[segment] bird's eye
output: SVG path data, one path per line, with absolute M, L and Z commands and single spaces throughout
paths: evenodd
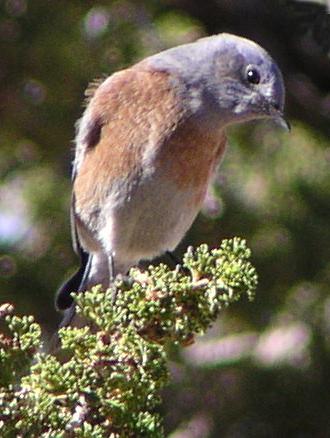
M 253 66 L 248 66 L 246 70 L 246 77 L 248 82 L 252 84 L 259 84 L 261 77 L 260 79 L 260 74 L 257 68 Z

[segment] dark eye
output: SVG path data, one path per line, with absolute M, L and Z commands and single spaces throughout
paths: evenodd
M 246 70 L 246 77 L 248 82 L 252 84 L 259 84 L 261 77 L 260 79 L 260 74 L 257 68 L 252 66 L 248 66 Z

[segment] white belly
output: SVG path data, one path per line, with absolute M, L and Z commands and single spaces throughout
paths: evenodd
M 116 260 L 125 262 L 128 260 L 133 263 L 143 259 L 151 259 L 167 251 L 171 251 L 176 247 L 192 224 L 201 207 L 201 202 L 196 200 L 196 190 L 179 191 L 177 187 L 164 181 L 160 185 L 153 182 L 148 182 L 138 189 L 122 203 L 115 202 L 109 197 L 106 215 L 103 222 L 104 226 L 100 233 L 100 238 L 107 250 L 114 253 Z

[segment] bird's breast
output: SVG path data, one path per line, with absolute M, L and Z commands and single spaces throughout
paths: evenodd
M 223 132 L 209 130 L 197 121 L 191 120 L 179 126 L 167 143 L 163 144 L 155 159 L 155 168 L 160 170 L 164 177 L 176 185 L 177 189 L 181 192 L 185 191 L 195 193 L 197 202 L 202 202 L 202 201 L 211 178 L 218 164 L 221 160 L 224 154 L 226 146 L 226 139 Z

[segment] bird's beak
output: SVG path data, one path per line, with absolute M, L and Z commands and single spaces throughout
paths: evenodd
M 291 126 L 289 122 L 289 121 L 284 118 L 283 114 L 280 113 L 273 117 L 273 119 L 276 125 L 285 130 L 288 132 L 292 131 L 291 130 Z
M 290 124 L 284 117 L 282 110 L 277 107 L 278 106 L 272 105 L 271 104 L 269 111 L 269 115 L 275 123 L 278 126 L 283 129 L 284 129 L 289 132 L 291 131 L 291 126 Z

